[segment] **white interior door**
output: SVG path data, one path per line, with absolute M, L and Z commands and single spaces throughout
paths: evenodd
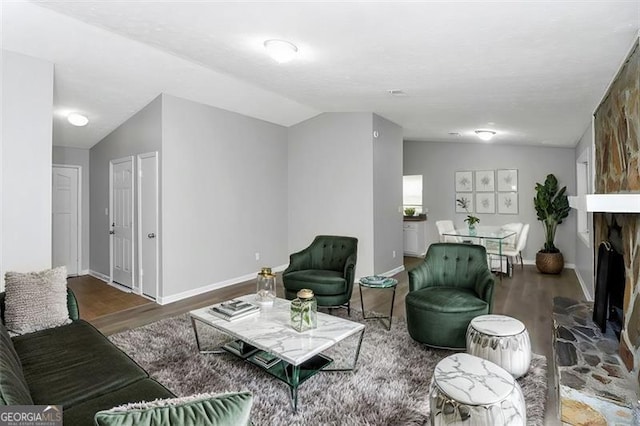
M 153 153 L 143 154 L 137 156 L 138 168 L 138 219 L 139 239 L 138 252 L 140 292 L 145 295 L 157 299 L 159 274 L 158 267 L 159 258 L 158 211 L 158 166 L 157 153 Z
M 110 165 L 110 217 L 111 227 L 110 231 L 111 237 L 111 277 L 112 281 L 127 287 L 132 288 L 134 284 L 134 235 L 133 231 L 134 205 L 134 189 L 133 156 L 118 160 L 111 160 Z
M 52 171 L 52 267 L 66 266 L 68 275 L 78 275 L 80 270 L 79 228 L 80 218 L 79 209 L 80 203 L 79 196 L 80 167 L 53 166 Z

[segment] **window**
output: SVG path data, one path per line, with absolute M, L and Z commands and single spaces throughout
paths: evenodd
M 577 198 L 581 200 L 586 200 L 586 195 L 590 193 L 589 177 L 589 158 L 590 150 L 586 148 L 580 155 L 577 160 L 576 165 Z M 590 234 L 588 226 L 588 214 L 586 210 L 586 202 L 581 202 L 576 211 L 577 213 L 577 234 L 589 248 L 590 245 Z
M 416 214 L 423 213 L 422 197 L 423 193 L 423 186 L 422 188 L 423 179 L 423 175 L 409 175 L 407 176 L 403 176 L 403 210 L 407 208 L 415 208 Z

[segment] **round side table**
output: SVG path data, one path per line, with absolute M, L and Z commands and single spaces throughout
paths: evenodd
M 387 331 L 391 329 L 392 316 L 395 297 L 395 293 L 398 282 L 395 278 L 376 277 L 364 277 L 360 279 L 359 284 L 362 312 L 364 320 L 373 319 L 378 319 L 384 324 L 383 320 L 388 319 Z M 369 316 L 367 318 L 363 300 L 363 287 L 374 289 L 391 289 L 392 293 L 390 309 L 390 312 L 388 316 Z
M 512 317 L 501 315 L 482 315 L 473 319 L 468 326 L 466 338 L 467 353 L 486 359 L 502 367 L 516 378 L 520 377 L 528 372 L 531 360 L 531 347 L 529 335 L 523 323 Z
M 430 387 L 430 418 L 432 426 L 455 425 L 482 426 L 524 426 L 526 422 L 526 407 L 522 390 L 516 381 L 508 372 L 491 362 L 465 353 L 458 353 L 445 358 L 439 362 L 435 368 Z

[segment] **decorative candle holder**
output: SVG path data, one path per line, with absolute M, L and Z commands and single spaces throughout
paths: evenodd
M 257 278 L 257 282 L 256 299 L 257 303 L 264 305 L 271 305 L 274 303 L 276 296 L 276 276 L 272 273 L 272 269 L 269 267 L 263 267 L 258 274 Z
M 290 312 L 291 324 L 294 329 L 299 332 L 317 328 L 317 302 L 311 289 L 302 289 L 297 294 L 297 298 L 291 302 Z

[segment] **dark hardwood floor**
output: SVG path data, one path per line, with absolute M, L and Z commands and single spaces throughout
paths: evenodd
M 81 319 L 91 322 L 97 318 L 114 313 L 119 313 L 132 308 L 149 304 L 156 305 L 153 301 L 132 293 L 127 293 L 107 284 L 92 276 L 86 275 L 68 279 L 68 285 L 74 292 L 79 304 Z
M 515 266 L 512 278 L 497 279 L 494 294 L 494 313 L 508 315 L 519 319 L 525 324 L 530 334 L 533 352 L 547 356 L 549 363 L 549 388 L 546 421 L 547 425 L 561 424 L 556 418 L 557 406 L 557 398 L 555 394 L 555 380 L 552 373 L 552 306 L 554 296 L 564 296 L 579 299 L 585 298 L 573 269 L 565 269 L 560 275 L 545 275 L 538 273 L 534 265 L 525 265 L 523 269 Z M 92 277 L 77 277 L 69 280 L 69 284 L 78 296 L 81 315 L 106 335 L 133 328 L 242 295 L 255 292 L 255 280 L 227 287 L 173 303 L 161 306 L 137 295 L 124 293 Z M 366 309 L 384 313 L 388 313 L 390 297 L 387 291 L 365 289 L 363 296 Z M 405 270 L 394 277 L 399 281 L 397 288 L 393 314 L 394 318 L 405 317 L 405 309 L 404 300 L 408 291 L 408 277 Z M 356 309 L 360 309 L 360 293 L 355 287 L 350 304 Z M 423 259 L 407 257 L 404 259 L 405 269 L 411 269 Z M 279 276 L 278 296 L 282 297 L 283 290 Z

